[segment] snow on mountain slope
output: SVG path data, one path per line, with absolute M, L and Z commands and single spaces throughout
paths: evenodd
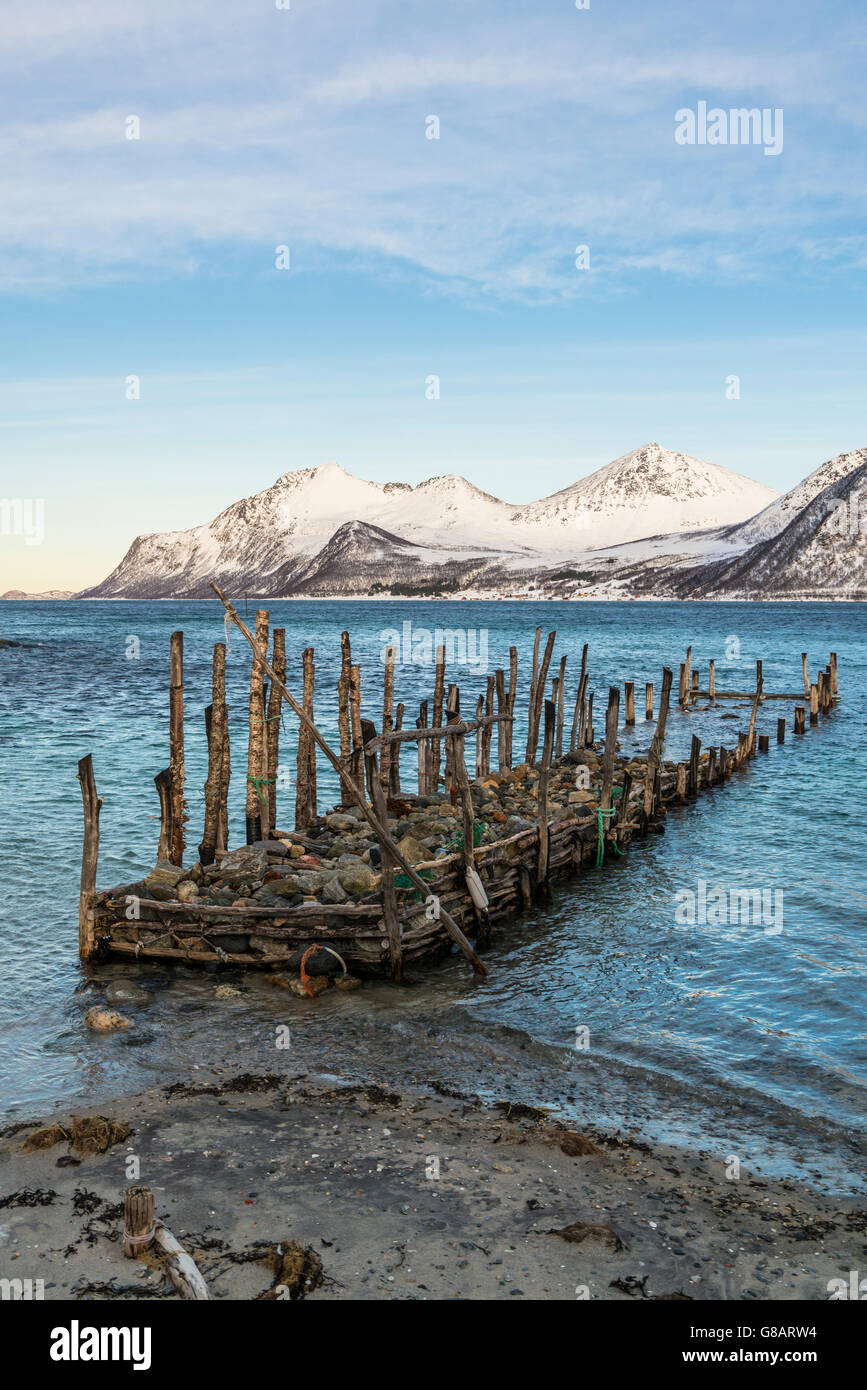
M 867 462 L 867 448 L 862 448 L 840 454 L 827 461 L 788 492 L 772 502 L 756 515 L 743 523 L 729 529 L 727 539 L 742 546 L 749 546 L 777 535 L 793 520 L 796 515 L 827 487 L 850 474 Z
M 773 490 L 721 467 L 648 443 L 553 495 L 517 510 L 516 525 L 548 530 L 548 544 L 554 549 L 595 549 L 664 534 L 728 525 L 747 519 L 779 495 Z
M 306 562 L 319 555 L 343 526 L 356 521 L 402 542 L 426 548 L 425 564 L 489 562 L 505 571 L 536 566 L 546 557 L 553 562 L 623 541 L 688 528 L 728 524 L 750 516 L 776 493 L 728 471 L 648 444 L 558 494 L 521 508 L 504 502 L 455 475 L 438 476 L 416 485 L 368 482 L 352 476 L 336 464 L 289 472 L 264 491 L 232 504 L 209 523 L 184 531 L 137 537 L 119 566 L 84 597 L 161 597 L 206 595 L 211 579 L 254 593 L 287 592 L 295 582 L 311 580 Z M 371 535 L 364 535 L 365 549 L 372 550 Z M 338 572 L 327 556 L 324 570 Z

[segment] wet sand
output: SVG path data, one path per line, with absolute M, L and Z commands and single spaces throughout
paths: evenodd
M 32 1153 L 23 1147 L 37 1120 L 0 1134 L 0 1277 L 45 1280 L 45 1300 L 178 1298 L 157 1265 L 123 1257 L 123 1189 L 135 1180 L 154 1188 L 157 1214 L 195 1258 L 215 1299 L 250 1300 L 278 1287 L 315 1299 L 562 1299 L 827 1300 L 828 1281 L 863 1267 L 867 1250 L 867 1215 L 855 1199 L 820 1197 L 799 1183 L 767 1180 L 742 1170 L 738 1181 L 727 1178 L 724 1162 L 593 1130 L 565 1131 L 551 1114 L 506 1102 L 488 1106 L 473 1095 L 354 1081 L 338 1076 L 265 1072 L 227 1075 L 205 1085 L 178 1083 L 91 1110 L 132 1127 L 130 1136 L 102 1153 L 78 1158 L 66 1142 Z M 286 1252 L 287 1241 L 310 1250 L 298 1287 L 282 1284 L 273 1251 Z M 131 1155 L 140 1162 L 140 1178 L 126 1170 Z

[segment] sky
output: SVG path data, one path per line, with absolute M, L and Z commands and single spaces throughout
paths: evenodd
M 363 478 L 412 482 L 454 471 L 513 503 L 548 495 L 645 442 L 656 441 L 785 490 L 829 457 L 866 444 L 865 165 L 867 18 L 859 2 L 637 0 L 435 0 L 5 0 L 0 35 L 0 499 L 0 590 L 78 589 L 103 579 L 138 534 L 195 526 L 286 472 L 334 460 Z M 675 134 L 703 102 L 711 109 L 758 108 L 774 123 L 775 143 L 680 143 Z

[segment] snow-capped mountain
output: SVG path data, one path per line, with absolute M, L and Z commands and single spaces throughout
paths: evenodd
M 351 567 L 357 573 L 359 543 L 372 567 L 377 543 L 373 533 L 388 537 L 388 546 L 416 546 L 419 553 L 403 552 L 402 569 L 420 573 L 442 565 L 462 574 L 488 569 L 499 574 L 565 561 L 600 547 L 648 535 L 707 526 L 724 527 L 751 516 L 778 494 L 729 471 L 649 443 L 550 498 L 519 507 L 491 496 L 455 474 L 432 478 L 415 486 L 359 480 L 334 463 L 284 474 L 268 489 L 231 505 L 211 522 L 188 530 L 138 537 L 112 575 L 82 597 L 201 597 L 208 595 L 212 578 L 238 590 L 277 595 L 309 587 L 313 573 L 333 573 L 334 592 L 340 592 L 340 566 L 326 548 L 349 523 L 361 523 L 367 530 L 342 535 L 339 546 L 354 555 Z
M 751 516 L 778 496 L 774 490 L 721 467 L 648 443 L 553 495 L 519 509 L 516 519 L 521 525 L 548 529 L 551 548 L 565 548 L 561 540 L 572 548 L 596 549 L 653 536 L 729 525 Z
M 838 599 L 867 599 L 867 449 L 837 458 L 865 457 L 860 466 L 838 476 L 806 502 L 780 530 L 755 543 L 736 558 L 679 571 L 671 586 L 679 597 L 794 599 L 822 597 Z M 799 485 L 810 493 L 813 480 L 831 465 L 827 464 Z
M 810 502 L 832 484 L 850 475 L 863 464 L 867 463 L 867 448 L 861 448 L 838 455 L 827 461 L 783 496 L 779 496 L 755 516 L 727 531 L 727 539 L 746 545 L 751 545 L 779 534 Z

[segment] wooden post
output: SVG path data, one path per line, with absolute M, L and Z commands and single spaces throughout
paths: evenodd
M 609 690 L 609 699 L 606 714 L 605 743 L 602 761 L 602 786 L 600 800 L 600 808 L 605 811 L 611 808 L 611 795 L 616 754 L 616 747 L 619 718 L 620 688 L 611 686 Z
M 248 761 L 245 812 L 247 845 L 262 839 L 262 769 L 265 738 L 265 709 L 263 695 L 264 669 L 263 661 L 267 661 L 269 613 L 259 608 L 256 613 L 255 648 L 251 666 L 249 697 Z
M 341 804 L 345 806 L 349 801 L 346 785 L 345 776 L 351 765 L 352 747 L 351 722 L 349 704 L 351 669 L 351 645 L 348 630 L 341 633 L 341 672 L 338 681 L 338 725 L 341 762 L 345 771 L 341 775 Z M 419 794 L 422 794 L 422 788 L 419 784 Z
M 533 703 L 530 714 L 530 725 L 528 733 L 528 756 L 527 760 L 531 765 L 535 765 L 543 704 L 544 704 L 547 675 L 556 638 L 556 632 L 549 633 L 538 676 Z
M 497 726 L 497 753 L 498 769 L 501 773 L 508 768 L 507 744 L 507 731 L 510 727 L 507 722 L 500 722 Z M 496 669 L 495 674 L 495 685 L 497 714 L 502 716 L 509 713 L 506 701 L 505 674 L 504 669 Z
M 689 707 L 691 684 L 691 664 L 692 660 L 691 651 L 691 646 L 688 646 L 686 652 L 685 675 L 685 692 L 687 709 Z
M 184 755 L 183 666 L 183 632 L 177 631 L 171 635 L 170 664 L 170 753 L 172 816 L 172 837 L 168 858 L 177 866 L 182 866 L 185 844 L 185 813 L 184 786 L 185 778 Z
M 517 646 L 510 646 L 510 664 L 508 698 L 508 704 L 507 711 L 513 721 L 503 725 L 506 732 L 507 740 L 506 745 L 507 749 L 506 770 L 511 770 L 513 757 L 513 741 L 515 704 L 517 688 L 518 658 Z
M 708 691 L 709 699 L 711 704 L 715 703 L 715 661 L 710 659 L 709 666 L 709 680 Z
M 124 1196 L 124 1254 L 129 1258 L 137 1258 L 152 1246 L 155 1232 L 155 1210 L 154 1195 L 151 1189 L 145 1186 L 132 1186 L 125 1189 Z
M 299 729 L 297 759 L 295 829 L 301 831 L 308 827 L 316 818 L 317 810 L 316 765 L 315 744 L 308 725 L 304 725 Z M 314 723 L 314 704 L 315 682 L 314 648 L 305 648 L 302 655 L 303 682 L 302 691 L 302 706 L 310 721 Z
M 365 774 L 361 712 L 361 674 L 359 666 L 352 664 L 350 668 L 349 698 L 352 741 L 351 770 L 349 780 L 354 781 L 359 788 L 363 787 Z
M 585 746 L 592 747 L 594 742 L 593 714 L 594 692 L 590 691 L 588 698 L 587 713 L 585 736 Z
M 713 785 L 716 780 L 717 748 L 712 746 L 708 751 L 707 776 L 707 781 L 706 785 L 709 787 Z
M 750 742 L 748 733 L 741 732 L 738 736 L 737 761 L 737 765 L 740 766 L 745 762 L 749 755 L 750 749 Z
M 805 651 L 802 655 L 802 671 L 805 699 L 810 699 L 810 685 L 807 667 L 807 654 Z
M 398 915 L 394 879 L 394 860 L 391 853 L 389 843 L 385 838 L 379 837 L 381 860 L 381 886 L 383 905 L 383 921 L 388 945 L 391 973 L 393 980 L 400 980 L 402 972 L 402 950 L 400 921 Z M 375 753 L 364 755 L 368 766 L 368 783 L 372 790 L 372 797 L 376 813 L 383 825 L 387 825 L 386 799 Z
M 818 690 L 818 685 L 815 683 L 810 686 L 810 712 L 809 719 L 810 725 L 816 725 L 818 722 L 818 711 L 819 707 Z
M 368 804 L 361 789 L 352 778 L 349 788 L 353 799 L 379 839 L 387 844 L 397 864 L 409 878 L 414 888 L 424 895 L 429 894 L 429 886 L 403 854 L 391 835 L 388 827 Z M 457 943 L 477 974 L 487 976 L 487 968 L 450 914 L 441 905 L 440 918 L 452 940 Z M 309 725 L 316 743 L 336 772 L 340 772 L 340 759 L 284 684 L 282 691 L 283 696 L 301 722 Z M 253 650 L 256 650 L 255 638 L 236 610 L 216 584 L 212 582 L 210 586 Z M 278 679 L 265 658 L 266 672 L 273 679 Z
M 756 723 L 757 713 L 763 690 L 763 673 L 762 660 L 757 660 L 756 665 L 756 687 L 750 720 L 748 738 L 748 755 L 752 755 L 755 751 Z
M 171 785 L 171 768 L 166 768 L 154 777 L 154 783 L 158 792 L 160 807 L 160 831 L 157 854 L 158 860 L 168 860 L 170 855 L 172 842 L 172 808 Z
M 758 740 L 759 752 L 769 752 L 769 735 L 760 735 Z
M 205 867 L 214 862 L 220 831 L 221 794 L 227 719 L 225 696 L 225 666 L 226 650 L 225 643 L 214 643 L 212 675 L 212 703 L 205 711 L 208 758 L 208 770 L 204 790 L 205 805 L 204 812 L 203 839 L 199 846 L 199 861 Z
M 801 705 L 796 705 L 794 713 L 794 734 L 803 734 L 805 730 L 805 707 Z
M 489 777 L 491 769 L 491 751 L 493 735 L 493 723 L 485 725 L 483 743 L 484 753 L 483 766 L 484 770 L 483 775 Z M 495 677 L 492 675 L 487 677 L 485 701 L 485 714 L 492 717 L 494 712 Z
M 635 725 L 635 685 L 634 681 L 626 681 L 624 686 L 625 696 L 625 725 Z
M 453 746 L 453 764 L 462 812 L 462 846 L 461 853 L 465 884 L 469 893 L 469 879 L 475 872 L 474 831 L 474 811 L 471 788 L 466 765 L 465 737 L 463 733 L 458 733 L 450 740 Z M 488 915 L 486 908 L 477 906 L 474 900 L 473 905 L 481 936 L 487 935 Z
M 89 960 L 96 953 L 96 940 L 93 915 L 99 847 L 99 815 L 104 800 L 97 795 L 91 755 L 79 760 L 77 778 L 80 783 L 83 807 L 84 829 L 80 885 L 79 912 L 79 955 L 82 960 Z
M 453 763 L 453 740 L 450 738 L 445 740 L 446 747 L 445 752 L 444 781 L 446 791 L 454 805 L 454 798 L 452 792 L 455 785 Z M 446 702 L 446 724 L 453 722 L 460 714 L 460 694 L 458 685 L 452 683 L 448 686 Z M 484 744 L 482 755 L 484 759 Z
M 688 774 L 688 766 L 684 763 L 678 763 L 676 770 L 676 797 L 679 802 L 684 802 L 687 796 Z
M 533 714 L 535 706 L 539 672 L 539 652 L 542 628 L 537 626 L 535 634 L 528 705 L 528 729 L 525 761 L 530 764 L 532 760 L 531 755 L 531 748 L 533 721 Z
M 668 715 L 673 674 L 670 668 L 664 667 L 658 719 L 648 756 L 644 801 L 645 815 L 649 818 L 655 810 L 655 798 L 654 793 L 656 773 L 661 763 L 664 749 L 666 724 Z
M 394 690 L 394 681 L 396 650 L 394 646 L 389 645 L 386 649 L 385 658 L 381 733 L 386 736 L 393 729 Z M 380 764 L 380 776 L 384 787 L 388 788 L 391 781 L 390 766 L 393 748 L 387 742 L 382 745 Z
M 277 824 L 277 786 L 282 698 L 277 682 L 272 682 L 269 693 L 266 730 L 266 793 L 268 801 L 268 837 Z M 272 637 L 272 661 L 273 667 L 281 682 L 285 683 L 286 665 L 285 628 L 275 628 Z
M 696 797 L 699 789 L 699 760 L 701 741 L 694 734 L 691 741 L 691 748 L 689 764 L 688 793 L 690 797 Z
M 564 726 L 565 680 L 566 665 L 567 657 L 563 655 L 560 662 L 559 673 L 557 679 L 557 695 L 556 699 L 557 717 L 557 723 L 555 745 L 555 755 L 558 761 L 563 757 Z
M 833 651 L 830 655 L 831 685 L 830 690 L 832 696 L 836 697 L 838 693 L 837 655 Z
M 652 720 L 653 716 L 654 688 L 652 681 L 645 684 L 645 701 L 646 709 L 645 716 L 646 720 Z
M 544 727 L 542 759 L 538 787 L 538 849 L 537 872 L 537 892 L 540 898 L 547 898 L 550 894 L 548 879 L 549 841 L 548 814 L 548 787 L 555 735 L 556 715 L 556 707 L 553 701 L 547 700 L 544 709 Z
M 429 769 L 429 741 L 421 738 L 418 743 L 418 796 L 428 795 Z M 428 729 L 428 702 L 425 700 L 420 703 L 419 716 L 416 722 L 416 729 Z
M 476 731 L 475 742 L 475 778 L 477 782 L 481 781 L 484 775 L 484 758 L 485 748 L 483 727 L 479 727 Z M 475 712 L 477 721 L 481 719 L 484 714 L 485 700 L 483 695 L 478 695 Z
M 443 724 L 443 706 L 445 686 L 445 646 L 443 644 L 436 647 L 435 684 L 432 717 L 432 728 L 441 728 Z M 441 753 L 441 740 L 436 738 L 431 741 L 431 782 L 428 793 L 438 795 Z
M 577 739 L 577 748 L 582 749 L 586 746 L 587 724 L 587 709 L 586 692 L 588 677 L 586 672 L 581 676 L 576 700 L 576 716 L 579 720 Z
M 698 668 L 694 668 L 692 672 L 692 678 L 690 696 L 691 702 L 694 704 L 697 698 L 699 686 L 699 672 Z
M 686 701 L 686 663 L 680 663 L 679 688 L 679 703 L 682 709 Z
M 389 787 L 390 794 L 395 797 L 400 795 L 400 756 L 402 744 L 399 740 L 392 744 L 391 751 Z M 401 702 L 396 705 L 394 729 L 398 734 L 402 729 L 405 710 L 405 703 Z
M 786 721 L 784 717 L 779 717 L 777 721 L 777 743 L 782 745 L 785 741 Z
M 583 747 L 583 732 L 584 728 L 583 715 L 587 681 L 587 664 L 588 644 L 584 643 L 582 651 L 582 658 L 578 689 L 576 696 L 570 743 L 570 752 L 576 751 L 576 747 Z

